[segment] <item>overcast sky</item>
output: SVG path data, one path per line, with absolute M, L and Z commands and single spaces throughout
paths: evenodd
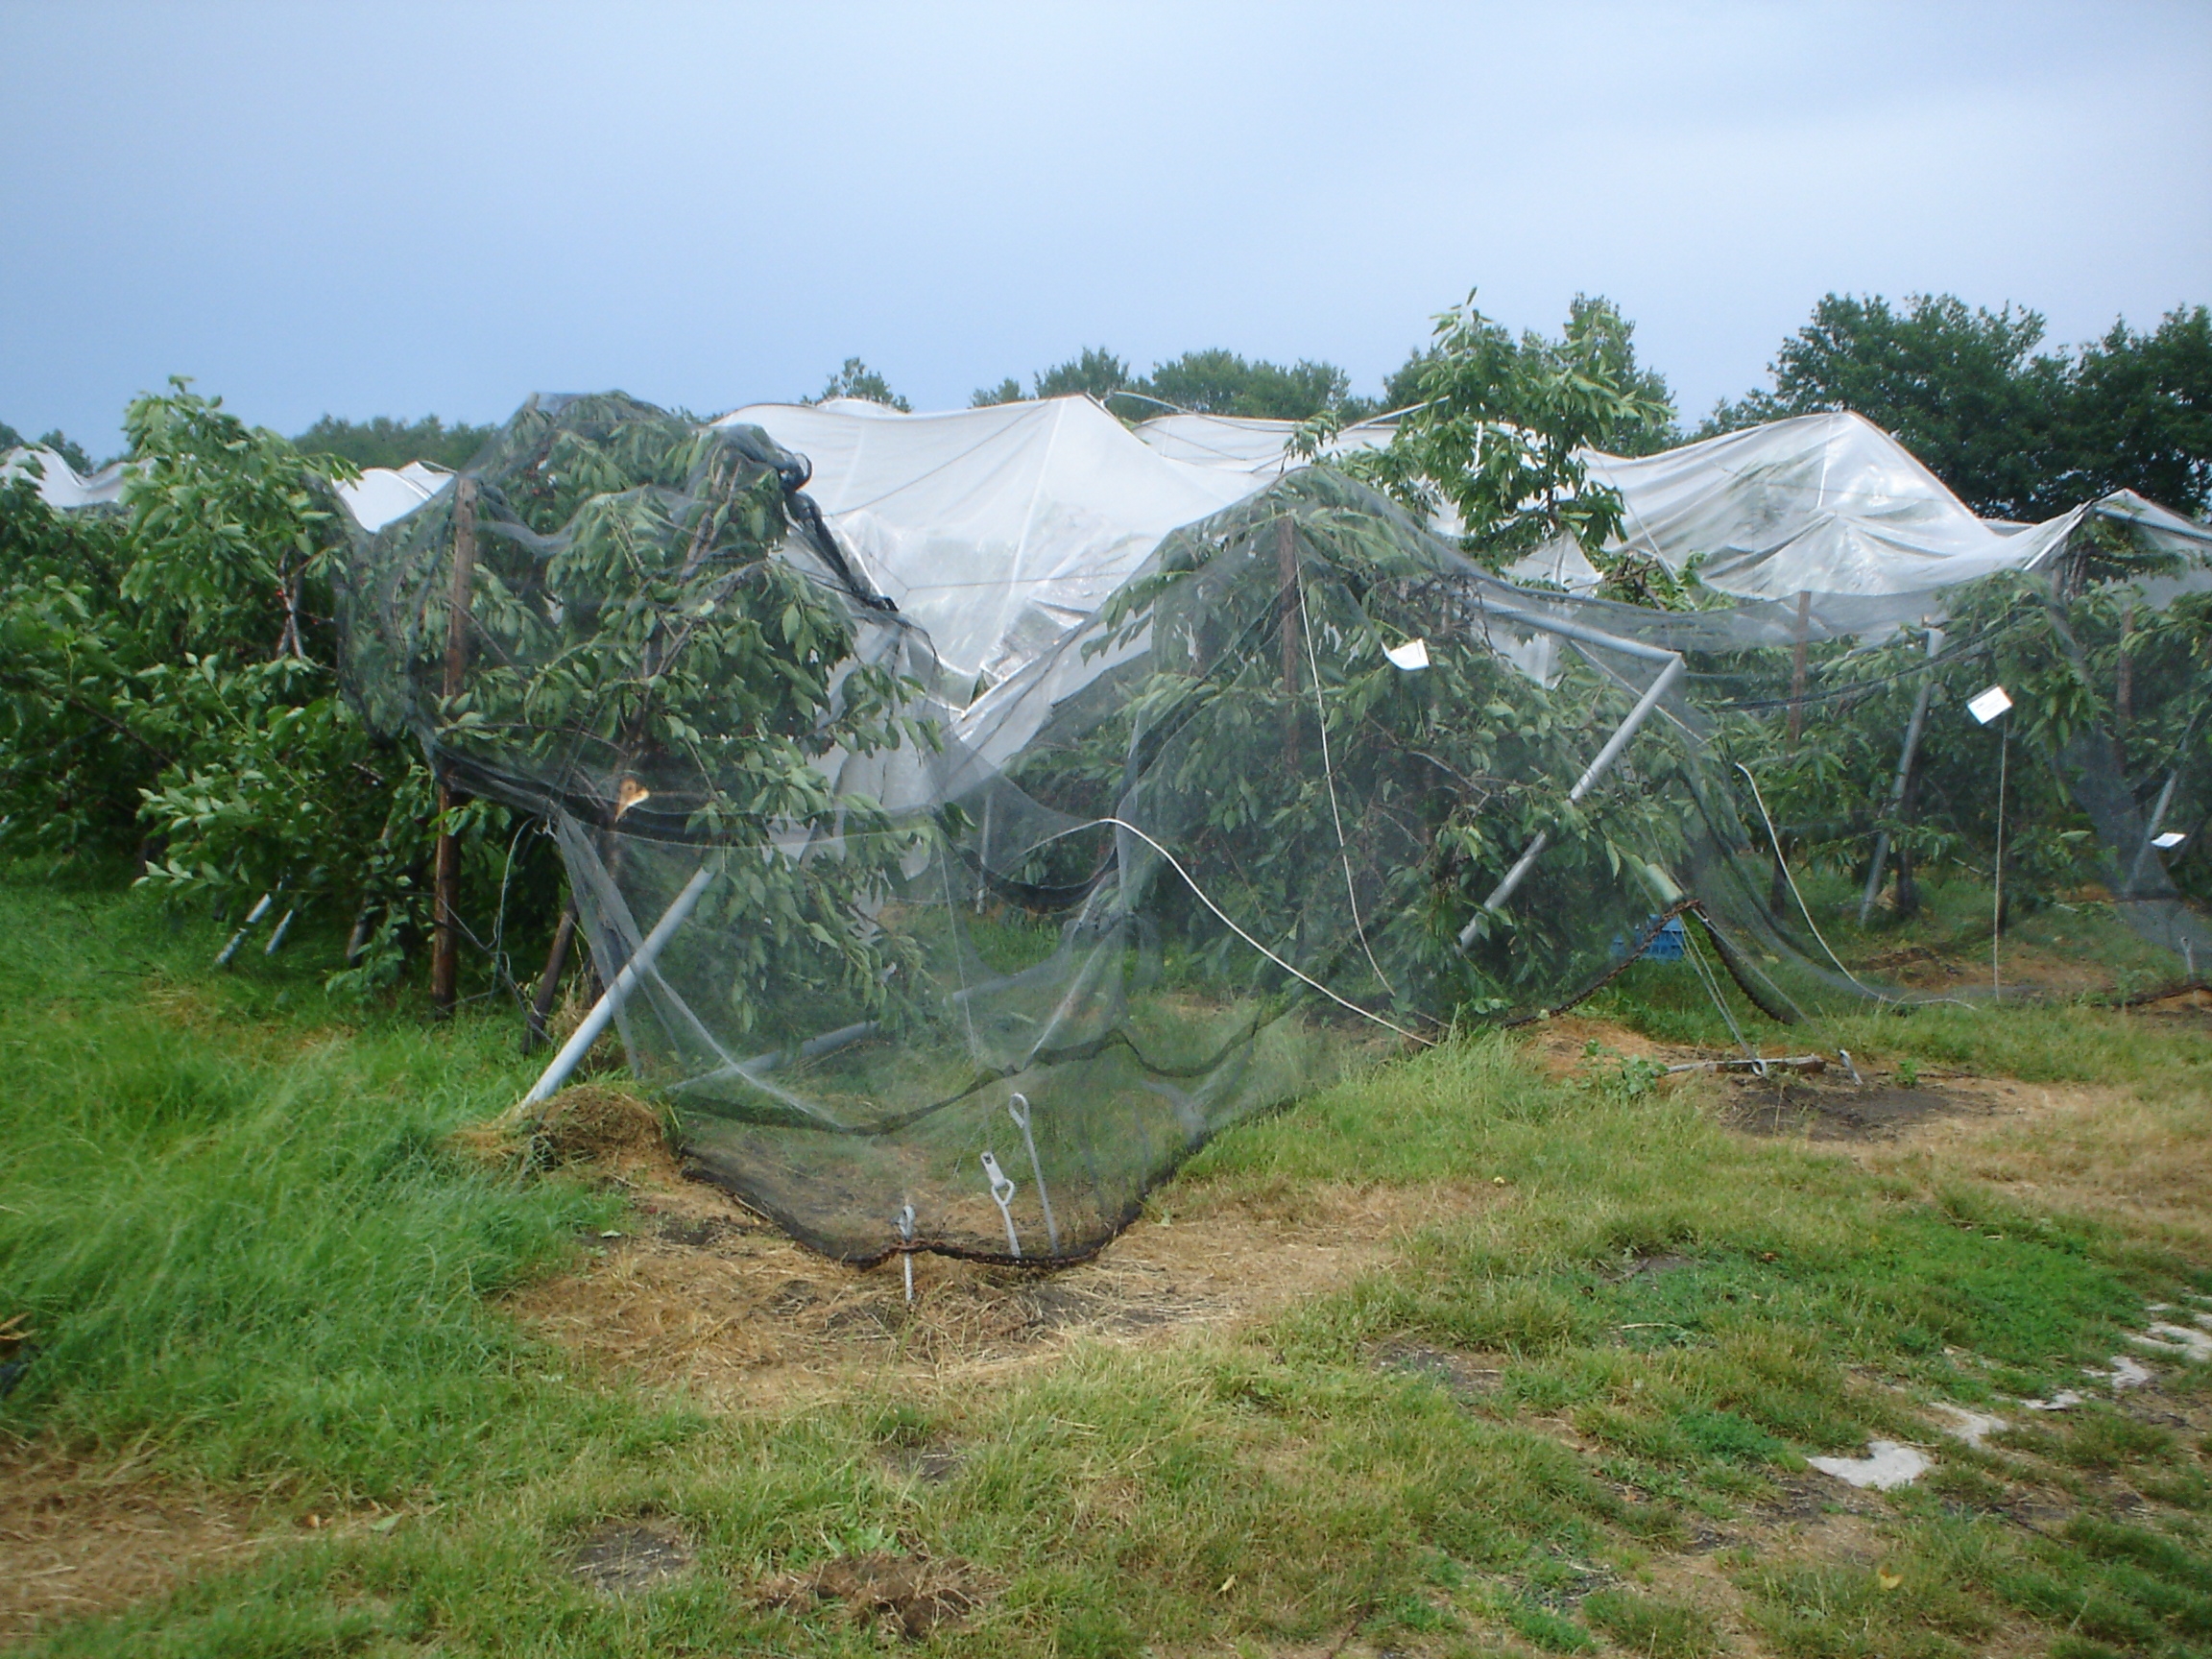
M 1746 389 L 1823 292 L 1941 291 L 2040 309 L 2062 343 L 2212 298 L 2212 5 L 648 5 L 0 4 L 0 420 L 112 450 L 123 401 L 181 373 L 252 421 L 295 432 L 324 412 L 499 420 L 531 391 L 609 388 L 704 411 L 814 392 L 846 355 L 860 354 L 921 408 L 965 405 L 972 389 L 1104 344 L 1139 366 L 1198 347 L 1339 362 L 1368 394 L 1470 285 L 1509 325 L 1555 328 L 1577 290 L 1614 297 L 1691 416 Z

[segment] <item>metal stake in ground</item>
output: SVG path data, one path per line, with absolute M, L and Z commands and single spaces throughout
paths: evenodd
M 459 876 L 458 842 L 451 830 L 451 816 L 459 802 L 454 792 L 441 777 L 438 795 L 439 830 L 436 845 L 431 998 L 438 1017 L 449 1017 L 456 1001 L 458 952 L 457 906 Z M 450 718 L 451 705 L 463 691 L 467 665 L 469 601 L 475 547 L 476 479 L 465 475 L 457 480 L 453 515 L 452 570 L 441 713 Z
M 1001 1214 L 1011 1257 L 1019 1261 L 1022 1255 L 1015 1224 L 1011 1215 L 1010 1205 L 1017 1190 L 1014 1182 L 1004 1174 L 993 1151 L 985 1150 L 980 1154 L 980 1163 L 987 1179 L 991 1195 Z
M 1048 1195 L 1031 1125 L 1031 1110 L 1025 1095 L 1015 1092 L 1010 1097 L 1008 1107 L 1009 1115 L 1022 1132 L 1036 1183 L 1052 1255 L 1057 1257 L 1061 1250 L 1055 1216 Z

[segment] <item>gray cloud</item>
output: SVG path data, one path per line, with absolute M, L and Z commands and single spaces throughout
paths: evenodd
M 1513 325 L 1554 326 L 1577 289 L 1613 295 L 1693 414 L 1745 388 L 1823 291 L 1941 290 L 2042 308 L 2062 341 L 2212 295 L 2212 12 L 2200 7 L 1097 6 L 147 7 L 9 7 L 0 74 L 0 419 L 108 440 L 125 397 L 182 372 L 252 419 L 294 431 L 324 411 L 497 419 L 532 389 L 611 387 L 704 410 L 814 390 L 842 357 L 859 352 L 924 408 L 1102 342 L 1142 364 L 1200 345 L 1341 361 L 1366 391 L 1473 284 Z

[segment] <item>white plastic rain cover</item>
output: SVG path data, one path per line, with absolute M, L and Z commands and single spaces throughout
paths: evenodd
M 1155 452 L 1089 397 L 1065 397 L 932 415 L 907 415 L 860 399 L 833 399 L 819 405 L 761 404 L 736 410 L 717 424 L 753 424 L 813 464 L 809 490 L 856 569 L 927 632 L 947 671 L 947 691 L 975 680 L 1003 681 L 1096 609 L 1172 529 L 1195 521 L 1262 487 L 1265 478 L 1180 461 Z

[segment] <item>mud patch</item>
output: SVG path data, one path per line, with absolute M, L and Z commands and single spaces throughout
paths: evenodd
M 1984 1110 L 1973 1097 L 1942 1089 L 1878 1084 L 1860 1087 L 1793 1080 L 1786 1081 L 1732 1076 L 1723 1118 L 1733 1125 L 1755 1134 L 1803 1134 L 1815 1141 L 1856 1141 L 1889 1140 L 1917 1125 L 1945 1117 L 1978 1114 Z
M 61 1458 L 25 1451 L 0 1456 L 0 1643 L 20 1642 L 62 1622 L 112 1611 L 160 1593 L 192 1572 L 238 1565 L 272 1535 L 255 1527 L 253 1506 L 234 1498 L 177 1488 L 133 1476 L 128 1469 L 101 1471 Z
M 884 1453 L 884 1463 L 895 1477 L 930 1485 L 944 1484 L 955 1478 L 967 1461 L 965 1454 L 951 1448 L 926 1447 L 894 1449 Z
M 673 1528 L 657 1523 L 626 1522 L 604 1526 L 586 1538 L 570 1554 L 568 1565 L 571 1575 L 606 1596 L 624 1597 L 643 1593 L 681 1575 L 691 1566 L 691 1552 Z
M 984 1588 L 974 1571 L 958 1559 L 878 1551 L 830 1558 L 805 1572 L 784 1575 L 765 1588 L 758 1604 L 804 1617 L 828 1609 L 909 1640 L 920 1640 L 942 1626 L 955 1624 L 984 1604 Z
M 1403 1337 L 1381 1344 L 1370 1357 L 1375 1367 L 1382 1372 L 1432 1382 L 1464 1405 L 1497 1394 L 1503 1383 L 1504 1364 L 1502 1357 L 1461 1354 Z

